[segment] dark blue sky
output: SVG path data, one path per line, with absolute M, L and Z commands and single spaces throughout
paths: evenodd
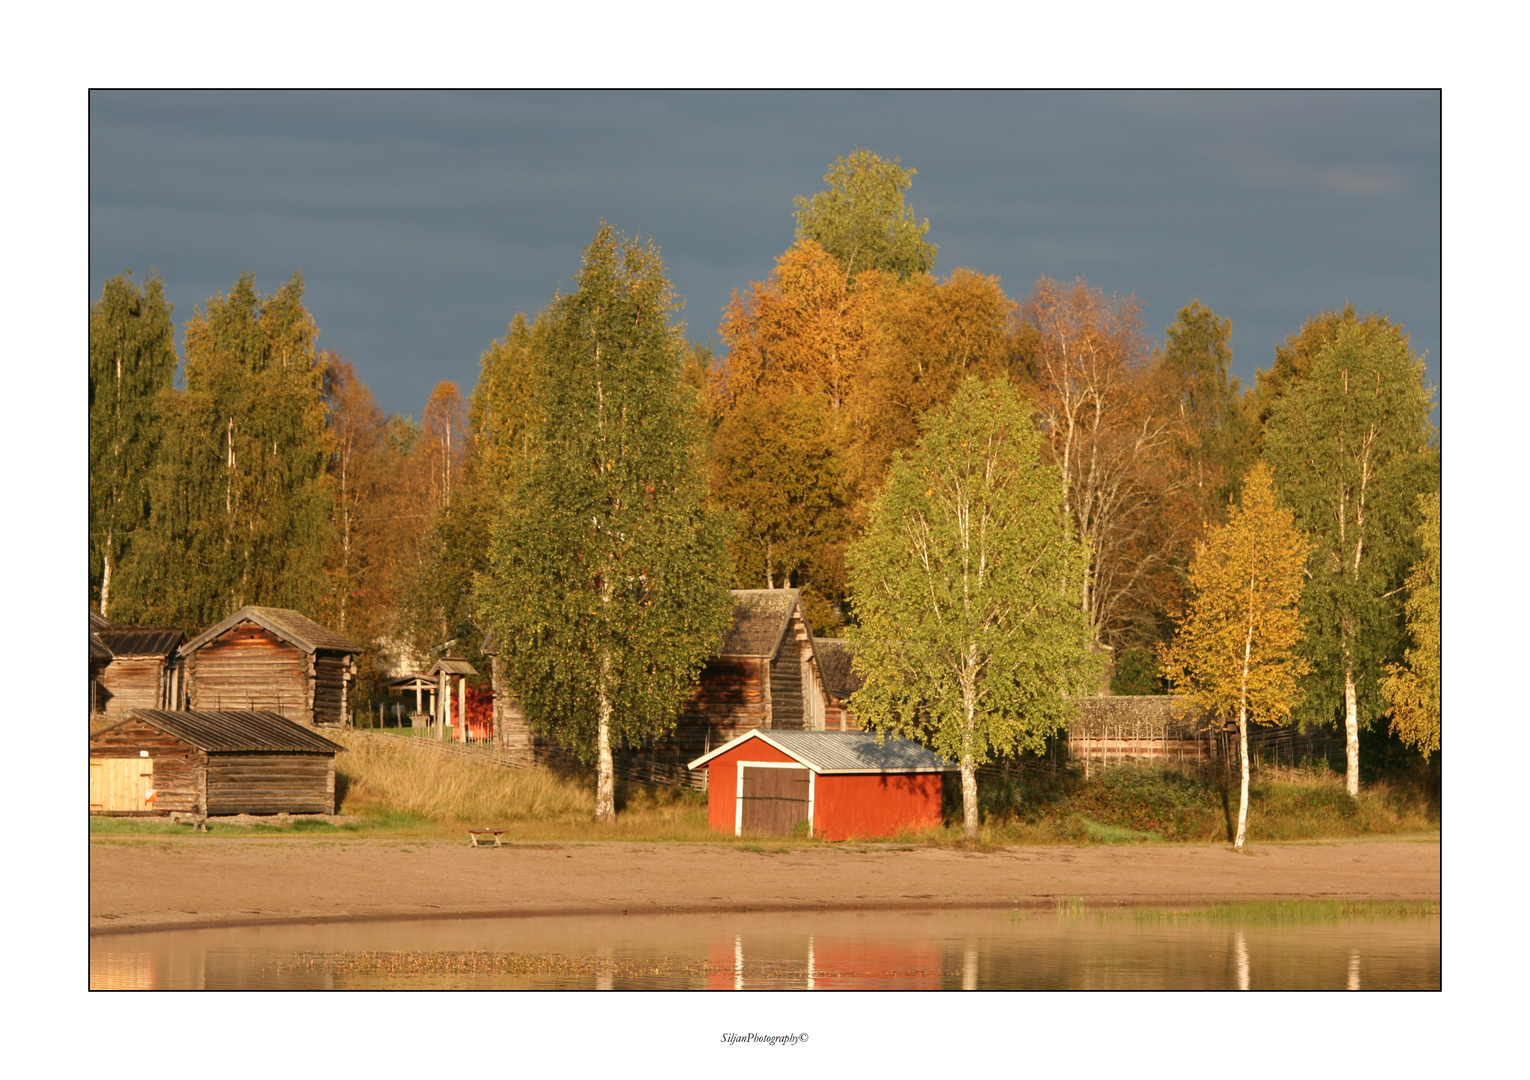
M 380 93 L 93 92 L 90 97 L 90 299 L 121 270 L 161 271 L 179 324 L 248 269 L 264 294 L 301 269 L 323 346 L 346 353 L 385 410 L 417 415 L 435 382 L 448 378 L 471 390 L 480 354 L 517 311 L 537 312 L 569 281 L 600 219 L 660 244 L 693 341 L 712 339 L 731 291 L 765 278 L 794 237 L 793 196 L 817 192 L 830 162 L 860 145 L 919 170 L 908 198 L 940 249 L 937 276 L 963 265 L 999 277 L 1011 298 L 1022 301 L 1039 275 L 1074 278 L 1143 300 L 1149 340 L 1157 342 L 1179 308 L 1196 296 L 1233 321 L 1234 372 L 1247 383 L 1272 360 L 1274 345 L 1311 315 L 1349 301 L 1405 324 L 1436 385 L 1440 374 L 1440 96 L 1434 92 L 1364 92 Z

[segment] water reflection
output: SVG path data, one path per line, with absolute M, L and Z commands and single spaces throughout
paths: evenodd
M 91 989 L 684 989 L 739 990 L 1254 989 L 1360 989 L 1363 963 L 1366 989 L 1438 989 L 1441 983 L 1439 918 L 1340 919 L 1302 925 L 1237 925 L 1205 919 L 1157 919 L 1128 912 L 1073 913 L 982 911 L 801 913 L 442 920 L 229 928 L 96 937 L 91 940 L 89 979 Z

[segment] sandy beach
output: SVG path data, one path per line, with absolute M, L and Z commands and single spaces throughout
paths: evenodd
M 180 927 L 362 919 L 763 910 L 866 909 L 1051 905 L 1073 897 L 1090 904 L 1195 904 L 1226 900 L 1321 898 L 1439 900 L 1441 855 L 1438 839 L 1354 840 L 1253 845 L 1241 856 L 1222 846 L 1017 847 L 985 852 L 893 845 L 842 845 L 751 851 L 733 846 L 614 842 L 526 843 L 478 849 L 446 840 L 262 838 L 234 839 L 101 838 L 90 842 L 89 931 L 94 934 Z

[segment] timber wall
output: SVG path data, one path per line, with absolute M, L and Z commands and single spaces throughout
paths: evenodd
M 214 815 L 297 813 L 333 814 L 335 800 L 334 759 L 332 754 L 252 754 L 211 754 L 207 766 L 207 812 Z
M 89 753 L 91 759 L 118 758 L 142 758 L 140 751 L 147 750 L 153 765 L 153 784 L 158 794 L 155 802 L 140 813 L 163 816 L 171 811 L 200 812 L 206 765 L 206 754 L 170 734 L 141 721 L 130 720 L 90 738 Z
M 168 707 L 164 699 L 165 664 L 163 658 L 153 657 L 137 658 L 116 658 L 104 666 L 98 677 L 99 690 L 98 695 L 99 708 L 107 717 L 120 718 L 132 709 L 141 708 L 159 709 Z
M 246 621 L 189 656 L 186 661 L 189 708 L 194 711 L 243 709 L 276 711 L 293 721 L 313 725 L 313 707 L 308 655 L 257 625 Z

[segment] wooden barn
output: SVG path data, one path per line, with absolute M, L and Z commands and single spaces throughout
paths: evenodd
M 357 645 L 291 609 L 246 606 L 182 646 L 186 703 L 196 711 L 236 709 L 269 710 L 310 726 L 342 726 L 349 722 L 349 688 L 356 671 L 354 656 L 361 651 Z
M 823 731 L 831 716 L 831 701 L 819 663 L 818 646 L 805 619 L 799 589 L 759 590 L 731 590 L 735 606 L 734 621 L 718 654 L 707 662 L 700 676 L 698 690 L 683 711 L 674 733 L 662 745 L 683 761 L 711 750 L 755 729 Z M 835 711 L 836 724 L 843 718 Z
M 185 641 L 185 632 L 176 627 L 119 626 L 108 624 L 91 632 L 92 646 L 99 642 L 108 655 L 93 671 L 92 712 L 109 720 L 119 718 L 136 708 L 173 709 L 181 705 L 180 650 Z
M 830 840 L 893 835 L 905 829 L 931 828 L 941 824 L 943 775 L 958 772 L 958 766 L 907 740 L 861 732 L 753 730 L 689 763 L 689 768 L 708 770 L 708 822 L 712 828 L 735 834 L 791 835 L 803 825 L 808 834 Z
M 140 709 L 90 737 L 90 813 L 109 815 L 164 815 L 174 812 L 211 815 L 335 812 L 335 754 L 345 748 L 272 711 L 177 711 Z

